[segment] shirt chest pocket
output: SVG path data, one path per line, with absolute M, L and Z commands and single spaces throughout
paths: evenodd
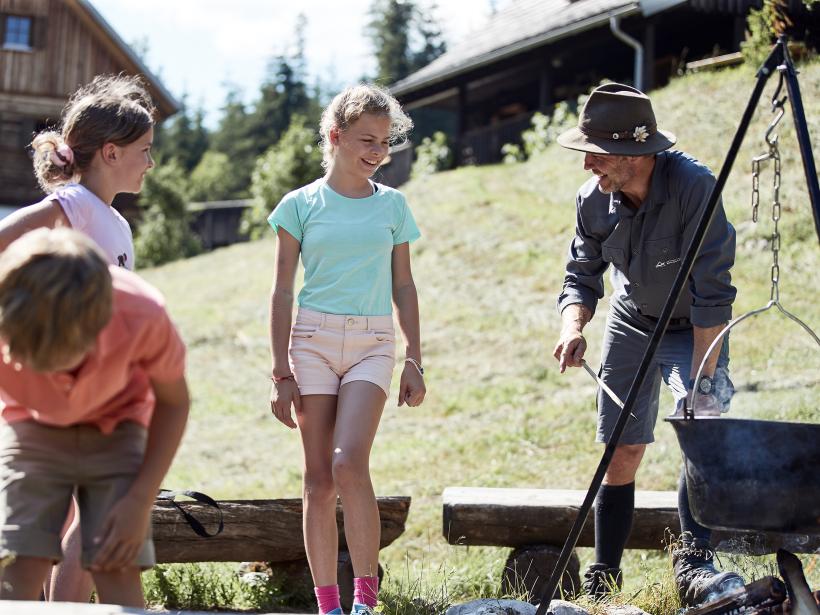
M 619 269 L 624 270 L 626 261 L 625 252 L 623 249 L 606 245 L 602 245 L 602 257 L 604 261 L 611 263 Z
M 645 242 L 646 266 L 648 277 L 652 279 L 666 279 L 675 275 L 679 269 L 681 258 L 680 250 L 681 246 L 681 238 L 677 236 L 647 241 Z

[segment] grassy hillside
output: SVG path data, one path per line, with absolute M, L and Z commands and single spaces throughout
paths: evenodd
M 382 554 L 395 588 L 400 579 L 432 587 L 444 576 L 452 595 L 474 597 L 494 586 L 507 553 L 503 550 L 449 547 L 441 534 L 441 491 L 453 485 L 586 488 L 602 452 L 594 442 L 595 385 L 583 371 L 560 375 L 551 354 L 560 323 L 554 304 L 563 276 L 564 255 L 574 227 L 574 193 L 585 177 L 580 154 L 554 146 L 541 156 L 522 164 L 460 169 L 411 182 L 403 187 L 424 235 L 413 247 L 414 271 L 420 298 L 428 396 L 422 408 L 396 408 L 394 387 L 372 455 L 373 477 L 379 494 L 408 494 L 414 497 L 406 534 Z M 269 360 L 266 324 L 275 240 L 271 238 L 237 246 L 142 273 L 162 290 L 189 346 L 189 375 L 194 401 L 189 429 L 166 486 L 202 490 L 217 498 L 296 497 L 300 492 L 301 452 L 297 435 L 273 420 L 268 409 Z M 738 416 L 819 420 L 820 350 L 795 326 L 772 313 L 740 327 L 732 339 L 732 368 L 739 391 L 732 409 Z M 678 134 L 680 147 L 718 171 L 753 84 L 753 74 L 744 68 L 681 78 L 652 95 L 660 126 Z M 785 306 L 820 330 L 820 309 L 816 301 L 820 280 L 820 259 L 790 113 L 780 130 L 783 163 L 781 297 Z M 762 136 L 771 114 L 764 99 L 723 195 L 728 213 L 739 234 L 734 280 L 739 290 L 736 313 L 764 304 L 769 298 L 771 168 L 762 179 L 760 223 L 750 223 L 751 157 L 765 150 Z M 639 489 L 674 489 L 680 460 L 672 429 L 661 423 L 638 478 Z M 816 159 L 820 159 L 820 63 L 804 67 L 800 76 Z M 665 559 L 654 553 L 632 552 L 626 562 L 628 590 L 638 590 L 646 574 L 655 579 L 665 570 Z M 597 366 L 605 303 L 589 327 L 589 362 Z M 671 397 L 663 396 L 664 410 L 671 411 Z

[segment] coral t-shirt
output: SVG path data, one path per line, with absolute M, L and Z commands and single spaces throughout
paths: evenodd
M 185 345 L 165 309 L 162 294 L 134 273 L 109 265 L 113 281 L 113 313 L 110 321 L 99 334 L 94 347 L 74 375 L 64 372 L 36 372 L 11 360 L 0 360 L 0 421 L 10 423 L 31 420 L 47 425 L 63 427 L 79 424 L 95 424 L 103 433 L 110 434 L 121 421 L 132 421 L 148 427 L 156 404 L 151 381 L 172 382 L 184 376 L 185 360 Z

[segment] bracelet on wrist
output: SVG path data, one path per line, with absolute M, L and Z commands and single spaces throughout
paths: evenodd
M 411 363 L 422 376 L 424 375 L 424 369 L 419 362 L 415 359 L 411 357 L 408 357 L 405 359 L 405 363 Z
M 271 379 L 274 383 L 278 383 L 287 380 L 294 380 L 295 382 L 295 377 L 291 372 L 290 374 L 283 376 L 281 376 L 271 375 Z

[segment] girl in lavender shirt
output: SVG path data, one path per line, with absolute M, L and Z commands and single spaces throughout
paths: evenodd
M 64 109 L 60 127 L 37 134 L 32 143 L 34 171 L 40 186 L 49 195 L 36 204 L 21 208 L 0 221 L 0 252 L 24 233 L 37 228 L 69 227 L 85 233 L 99 245 L 112 264 L 134 270 L 134 247 L 130 225 L 111 205 L 117 193 L 137 193 L 141 190 L 145 173 L 155 166 L 150 153 L 153 138 L 154 106 L 141 80 L 137 77 L 119 76 L 100 76 L 73 94 Z M 64 561 L 56 566 L 44 591 L 48 600 L 88 602 L 93 588 L 91 576 L 79 566 L 81 548 L 76 498 L 66 521 L 66 531 L 63 541 Z

